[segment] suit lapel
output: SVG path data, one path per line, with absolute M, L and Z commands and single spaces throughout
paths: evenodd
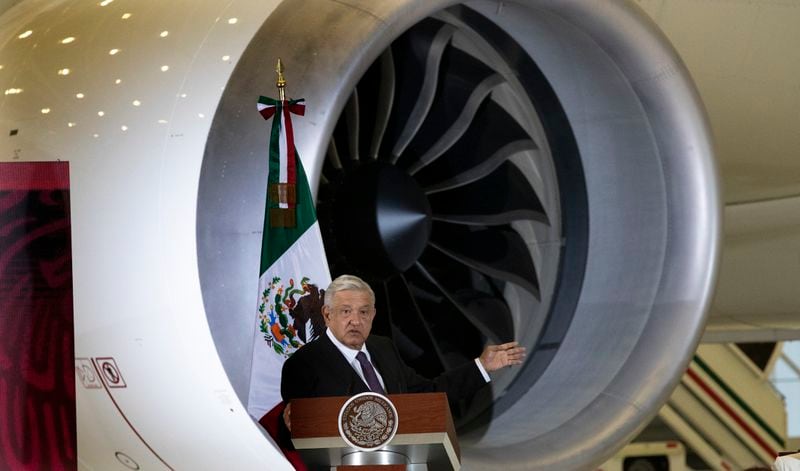
M 363 392 L 369 391 L 368 387 L 349 363 L 339 350 L 330 339 L 327 334 L 322 334 L 319 338 L 325 346 L 328 365 L 342 378 L 349 378 L 349 383 L 346 390 L 343 394 L 348 395 L 354 395 Z

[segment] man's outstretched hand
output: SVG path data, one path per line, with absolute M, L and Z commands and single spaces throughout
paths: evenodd
M 487 345 L 479 359 L 481 363 L 487 372 L 495 371 L 504 367 L 509 366 L 522 364 L 524 358 L 526 349 L 519 345 L 517 341 L 498 345 Z

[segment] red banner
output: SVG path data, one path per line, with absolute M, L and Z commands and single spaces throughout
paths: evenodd
M 0 166 L 0 470 L 77 470 L 73 314 L 69 190 L 69 168 L 67 162 L 2 162 Z

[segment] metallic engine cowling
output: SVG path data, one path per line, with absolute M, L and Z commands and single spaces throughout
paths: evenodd
M 548 219 L 558 227 L 546 239 L 523 238 L 536 262 L 536 251 L 556 244 L 555 263 L 536 265 L 541 291 L 534 305 L 513 280 L 503 284 L 501 300 L 508 306 L 514 337 L 530 349 L 526 365 L 495 377 L 491 405 L 470 416 L 461 427 L 465 469 L 493 469 L 500 461 L 509 469 L 585 469 L 605 460 L 654 415 L 682 374 L 696 346 L 714 286 L 721 224 L 718 189 L 710 133 L 701 101 L 682 62 L 658 28 L 632 3 L 567 1 L 469 2 L 330 2 L 317 0 L 279 4 L 250 42 L 226 86 L 207 140 L 198 198 L 198 258 L 206 312 L 222 362 L 240 397 L 246 397 L 249 352 L 236 347 L 243 332 L 222 327 L 229 312 L 248 312 L 253 280 L 224 252 L 258 253 L 261 207 L 240 201 L 257 201 L 263 178 L 256 172 L 264 153 L 263 131 L 255 121 L 239 119 L 241 107 L 270 74 L 279 55 L 289 69 L 290 95 L 307 98 L 307 116 L 295 123 L 298 146 L 314 190 L 325 178 L 331 138 L 365 75 L 404 33 L 426 20 L 436 20 L 455 30 L 452 46 L 514 75 L 532 64 L 541 76 L 521 75 L 515 89 L 529 104 L 542 128 L 537 147 L 548 151 L 526 158 L 550 161 L 524 175 L 541 174 L 542 181 L 530 185 L 555 201 Z M 525 109 L 508 111 L 525 128 Z M 253 234 L 231 246 L 231 228 L 238 234 Z M 491 99 L 507 109 L 512 106 L 496 94 Z M 228 291 L 215 289 L 224 279 Z M 526 157 L 513 162 L 523 169 Z

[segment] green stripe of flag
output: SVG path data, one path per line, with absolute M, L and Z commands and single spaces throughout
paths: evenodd
M 269 209 L 271 205 L 269 200 L 265 208 L 260 270 L 262 276 L 272 264 L 281 257 L 306 230 L 313 225 L 316 220 L 316 215 L 311 193 L 303 166 L 298 154 L 295 153 L 296 168 L 297 172 L 296 203 L 296 226 L 291 228 L 269 228 Z M 270 165 L 270 173 L 273 170 Z
M 725 383 L 697 354 L 693 359 L 703 371 L 727 393 L 734 401 L 741 408 L 765 431 L 782 447 L 785 447 L 785 442 L 756 412 L 751 409 L 749 405 L 736 394 L 730 386 Z

